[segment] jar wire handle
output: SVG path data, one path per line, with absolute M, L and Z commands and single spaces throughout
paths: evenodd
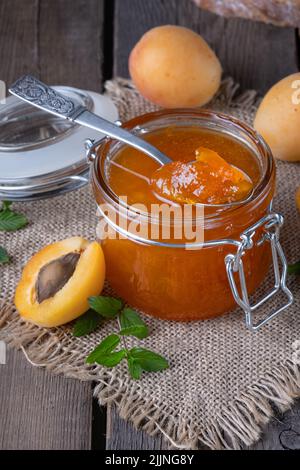
M 279 232 L 283 222 L 283 218 L 281 214 L 275 213 L 269 213 L 255 224 L 247 229 L 241 236 L 240 244 L 237 250 L 236 254 L 228 254 L 225 258 L 226 271 L 233 296 L 237 304 L 244 310 L 246 325 L 251 331 L 256 331 L 261 327 L 291 305 L 293 301 L 293 295 L 286 285 L 287 267 L 287 262 L 283 250 L 279 241 Z M 255 243 L 260 246 L 262 243 L 269 242 L 271 246 L 272 260 L 275 280 L 273 289 L 257 302 L 253 305 L 250 304 L 245 275 L 243 261 L 243 257 L 246 251 L 251 249 L 254 245 L 253 238 L 258 228 L 263 227 L 263 236 Z M 264 318 L 256 323 L 254 323 L 253 314 L 256 310 L 268 301 L 278 292 L 282 292 L 287 296 L 287 301 Z M 238 273 L 239 284 L 239 288 L 235 279 L 235 273 Z

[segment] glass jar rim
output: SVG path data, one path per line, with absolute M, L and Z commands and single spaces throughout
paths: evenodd
M 224 215 L 244 207 L 256 201 L 266 188 L 271 179 L 275 164 L 271 150 L 261 135 L 256 132 L 253 128 L 244 122 L 230 115 L 207 109 L 200 109 L 180 108 L 169 110 L 160 110 L 140 115 L 122 123 L 122 127 L 128 130 L 133 130 L 145 124 L 154 123 L 161 118 L 181 117 L 182 118 L 194 117 L 205 120 L 208 122 L 214 120 L 219 124 L 223 125 L 224 129 L 229 125 L 236 133 L 242 132 L 250 141 L 254 146 L 261 157 L 265 160 L 266 166 L 263 173 L 250 194 L 247 199 L 224 204 L 211 204 L 197 203 L 204 208 L 213 207 L 227 209 L 219 212 L 213 213 L 213 217 L 209 217 L 210 220 L 219 219 Z M 157 217 L 147 212 L 142 212 L 131 205 L 126 204 L 110 187 L 106 179 L 101 162 L 104 154 L 104 161 L 110 150 L 112 144 L 117 141 L 107 137 L 104 142 L 99 146 L 93 163 L 91 175 L 93 183 L 100 188 L 108 201 L 109 202 L 130 214 L 144 218 L 150 221 L 157 221 Z M 237 136 L 232 133 L 231 136 L 237 140 L 239 140 Z

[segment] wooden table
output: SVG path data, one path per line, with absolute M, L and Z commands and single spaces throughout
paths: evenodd
M 65 84 L 90 90 L 101 91 L 105 80 L 115 75 L 128 76 L 127 61 L 129 52 L 137 40 L 147 29 L 160 24 L 178 24 L 190 27 L 201 33 L 217 53 L 223 65 L 225 75 L 230 75 L 241 84 L 242 89 L 254 88 L 263 93 L 277 80 L 297 70 L 300 62 L 298 30 L 290 28 L 279 28 L 245 20 L 233 19 L 228 20 L 197 9 L 189 0 L 0 0 L 0 79 L 9 84 L 21 75 L 30 72 L 51 84 Z M 9 351 L 7 366 L 0 366 L 0 449 L 118 449 L 157 449 L 169 447 L 159 438 L 150 438 L 119 418 L 114 409 L 103 410 L 92 399 L 92 384 L 54 376 L 47 372 L 30 366 L 20 352 Z M 300 448 L 300 403 L 270 424 L 255 449 L 271 449 Z

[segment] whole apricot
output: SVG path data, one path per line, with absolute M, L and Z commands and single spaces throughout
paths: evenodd
M 16 289 L 15 298 L 15 305 L 21 316 L 26 320 L 40 326 L 49 327 L 58 326 L 70 322 L 87 311 L 89 307 L 88 297 L 98 295 L 103 287 L 105 275 L 105 263 L 102 249 L 98 242 L 91 242 L 79 237 L 73 237 L 52 244 L 45 247 L 33 256 L 24 267 L 21 279 Z
M 146 98 L 156 104 L 168 108 L 201 106 L 210 101 L 220 86 L 222 70 L 220 62 L 213 51 L 201 36 L 189 29 L 177 26 L 166 25 L 151 29 L 141 38 L 132 51 L 129 58 L 129 70 L 133 81 L 140 93 Z
M 300 73 L 295 73 L 284 78 L 274 85 L 267 93 L 263 99 L 257 111 L 254 123 L 255 128 L 264 138 L 269 145 L 275 158 L 287 161 L 300 161 Z

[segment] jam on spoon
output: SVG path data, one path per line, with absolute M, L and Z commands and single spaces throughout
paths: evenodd
M 174 161 L 162 166 L 153 173 L 150 183 L 153 191 L 159 197 L 179 203 L 192 204 L 200 203 L 205 204 L 223 204 L 230 203 L 247 199 L 253 188 L 253 184 L 250 178 L 241 170 L 227 162 L 216 151 L 203 147 L 199 147 L 196 151 L 196 160 L 192 162 L 188 162 Z

